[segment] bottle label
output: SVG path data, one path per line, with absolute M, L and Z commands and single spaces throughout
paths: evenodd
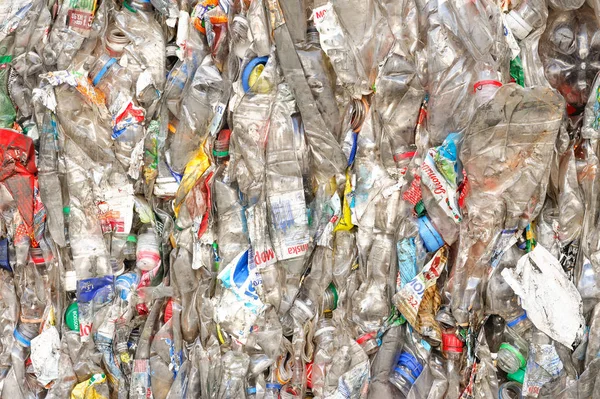
M 79 317 L 79 326 L 81 341 L 85 342 L 89 341 L 92 329 L 92 325 L 94 318 L 96 312 L 113 301 L 114 295 L 113 276 L 104 276 L 106 277 L 85 279 L 78 281 L 77 294 Z
M 67 26 L 87 37 L 89 36 L 89 32 L 91 29 L 94 18 L 94 13 L 96 9 L 96 0 L 70 0 L 69 3 L 67 15 Z
M 150 385 L 150 368 L 148 359 L 135 359 L 133 362 L 133 367 L 130 386 L 130 397 L 137 399 L 148 399 L 152 398 L 152 393 Z
M 245 308 L 251 312 L 257 314 L 261 312 L 265 307 L 258 296 L 256 291 L 256 287 L 262 284 L 262 280 L 257 272 L 252 249 L 248 249 L 238 256 L 218 274 L 218 278 L 223 286 L 233 292 L 241 303 L 243 303 Z
M 9 243 L 8 239 L 4 238 L 5 239 L 0 239 L 0 268 L 2 268 L 9 271 L 12 271 L 10 266 L 9 259 Z
M 251 207 L 246 210 L 246 217 L 249 235 L 252 246 L 254 259 L 254 263 L 260 270 L 275 263 L 277 259 L 268 234 L 267 233 L 266 203 L 262 202 Z
M 304 194 L 303 189 L 274 195 L 269 197 L 269 203 L 274 241 L 276 255 L 279 260 L 284 260 L 303 256 L 308 250 L 309 237 L 308 224 Z
M 397 293 L 394 296 L 393 301 L 395 305 L 400 312 L 412 326 L 416 328 L 417 324 L 417 316 L 425 291 L 436 283 L 438 278 L 442 272 L 447 262 L 448 251 L 446 246 L 442 246 L 436 253 L 429 263 L 424 267 L 422 271 L 418 274 Z
M 454 165 L 455 161 L 452 161 L 443 155 L 442 151 L 447 142 L 445 141 L 443 146 L 430 149 L 421 167 L 422 175 L 422 182 L 427 186 L 442 209 L 455 223 L 460 223 L 462 219 L 457 200 L 457 195 L 456 175 L 454 169 Z M 454 152 L 453 156 L 456 157 L 455 148 L 453 146 Z
M 418 271 L 416 253 L 416 246 L 414 237 L 408 237 L 397 242 L 396 247 L 399 268 L 396 286 L 396 292 L 398 292 L 416 276 Z
M 506 21 L 506 14 L 502 13 L 501 14 L 503 21 L 503 26 L 504 30 L 503 32 L 508 45 L 511 52 L 511 59 L 515 59 L 520 53 L 520 47 L 517 41 L 508 25 Z

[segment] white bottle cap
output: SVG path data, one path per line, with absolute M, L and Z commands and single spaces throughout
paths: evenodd
M 72 292 L 77 290 L 77 278 L 75 270 L 65 271 L 65 290 L 68 292 Z

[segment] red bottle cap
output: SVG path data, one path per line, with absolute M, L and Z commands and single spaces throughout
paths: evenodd
M 359 336 L 356 340 L 356 342 L 360 345 L 369 340 L 376 337 L 376 332 L 372 332 L 365 334 L 360 337 Z
M 165 306 L 164 321 L 166 324 L 172 317 L 173 302 L 171 298 L 167 303 L 166 308 Z
M 442 333 L 442 347 L 443 351 L 448 352 L 461 353 L 463 348 L 464 344 L 455 334 L 449 333 Z

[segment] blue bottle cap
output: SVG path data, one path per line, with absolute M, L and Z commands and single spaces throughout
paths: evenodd
M 20 334 L 16 328 L 13 332 L 13 335 L 16 340 L 23 345 L 23 346 L 28 347 L 31 345 L 31 341 L 21 334 L 21 332 Z
M 509 321 L 507 321 L 507 325 L 512 328 L 520 322 L 526 319 L 527 319 L 527 315 L 526 311 L 523 311 L 523 313 L 515 318 Z
M 250 89 L 249 79 L 252 72 L 259 64 L 266 65 L 268 59 L 267 55 L 262 57 L 257 57 L 250 61 L 245 67 L 242 73 L 242 83 L 244 92 L 248 92 Z
M 423 242 L 425 247 L 428 252 L 435 252 L 445 244 L 441 236 L 437 231 L 427 216 L 423 216 L 418 219 L 419 234 Z

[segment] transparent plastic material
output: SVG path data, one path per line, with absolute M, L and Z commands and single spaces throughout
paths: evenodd
M 417 399 L 594 398 L 600 364 L 600 264 L 599 193 L 600 83 L 597 59 L 600 6 L 597 0 L 512 0 L 341 0 L 316 2 L 271 0 L 0 1 L 0 384 L 2 398 L 90 399 L 395 398 Z
M 476 110 L 471 123 L 463 138 L 460 156 L 469 180 L 471 195 L 467 198 L 466 207 L 470 216 L 466 222 L 476 234 L 472 233 L 460 242 L 459 256 L 454 274 L 454 283 L 452 301 L 453 314 L 460 324 L 467 322 L 467 311 L 468 307 L 481 308 L 481 281 L 485 269 L 477 264 L 485 254 L 485 248 L 492 242 L 495 229 L 520 229 L 540 212 L 541 205 L 540 200 L 545 193 L 550 170 L 549 163 L 560 124 L 563 101 L 552 89 L 541 88 L 525 89 L 510 83 L 501 87 L 491 101 L 483 105 Z M 528 162 L 526 166 L 520 157 L 521 151 L 527 151 L 538 166 Z M 492 166 L 487 159 L 501 157 L 504 162 Z M 508 114 L 503 112 L 504 104 L 511 104 L 512 113 Z M 532 173 L 524 174 L 527 167 Z
M 591 8 L 584 4 L 581 8 L 573 11 L 552 11 L 549 15 L 546 29 L 540 40 L 540 55 L 544 65 L 544 71 L 549 83 L 561 93 L 569 105 L 579 111 L 583 108 L 592 92 L 592 87 L 591 83 L 598 71 L 598 61 L 595 57 L 597 53 L 595 47 L 598 40 L 598 23 Z

